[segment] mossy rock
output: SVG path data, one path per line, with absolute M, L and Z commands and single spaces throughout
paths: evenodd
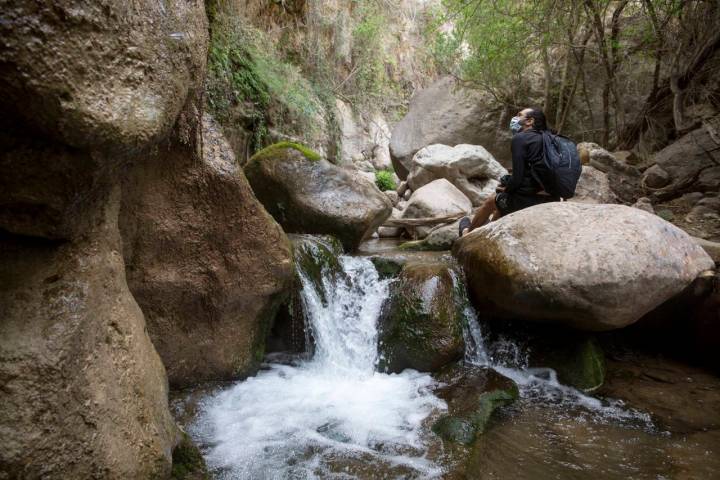
M 172 452 L 172 465 L 171 478 L 177 480 L 209 480 L 207 467 L 200 451 L 187 434 L 183 432 L 181 440 Z
M 556 371 L 559 382 L 578 389 L 586 393 L 591 393 L 597 390 L 603 385 L 605 378 L 605 363 L 604 352 L 594 335 L 569 329 L 547 325 L 543 326 L 526 324 L 517 327 L 523 331 L 529 354 L 529 368 L 550 368 Z
M 356 249 L 363 240 L 371 235 L 392 213 L 392 204 L 389 199 L 369 182 L 361 181 L 350 171 L 331 164 L 296 144 L 285 142 L 268 147 L 257 153 L 245 167 L 245 174 L 257 198 L 287 233 L 332 235 L 340 240 L 345 250 L 350 251 Z
M 436 378 L 445 385 L 435 392 L 448 403 L 448 414 L 437 420 L 432 427 L 433 431 L 445 440 L 465 444 L 471 444 L 477 436 L 486 432 L 490 425 L 493 415 L 499 408 L 512 403 L 518 398 L 519 394 L 518 388 L 513 381 L 490 369 L 458 365 L 447 368 Z
M 381 279 L 394 278 L 398 276 L 403 267 L 403 263 L 395 259 L 381 256 L 375 256 L 369 258 L 375 267 Z
M 407 368 L 423 371 L 436 371 L 445 365 L 462 357 L 464 351 L 463 328 L 465 320 L 464 308 L 465 300 L 458 289 L 459 277 L 452 267 L 444 262 L 429 262 L 406 264 L 391 290 L 390 297 L 381 316 L 379 342 L 380 360 L 379 365 L 380 371 L 399 372 Z
M 405 242 L 399 245 L 397 249 L 404 251 L 438 251 L 449 250 L 449 247 L 445 245 L 429 243 L 425 238 L 421 240 L 417 240 Z
M 322 300 L 326 301 L 322 280 L 324 275 L 329 275 L 335 277 L 343 272 L 338 258 L 343 252 L 342 247 L 338 240 L 331 236 L 290 235 L 296 271 L 296 275 L 303 275 L 311 281 Z
M 547 347 L 549 350 L 540 355 L 543 365 L 554 369 L 557 373 L 559 382 L 579 389 L 587 393 L 594 392 L 603 385 L 605 378 L 605 362 L 604 353 L 598 342 L 592 337 L 577 337 L 573 336 L 566 342 L 553 342 Z M 531 360 L 532 364 L 538 360 Z
M 268 158 L 273 158 L 286 149 L 292 149 L 297 151 L 303 155 L 307 159 L 311 161 L 317 161 L 321 159 L 321 155 L 304 145 L 293 142 L 283 141 L 268 146 L 254 154 L 249 161 L 261 161 Z

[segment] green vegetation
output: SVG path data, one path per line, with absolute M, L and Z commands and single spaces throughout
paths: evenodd
M 322 133 L 325 108 L 312 86 L 301 73 L 300 68 L 284 60 L 263 32 L 247 24 L 237 13 L 229 11 L 225 1 L 214 5 L 211 14 L 211 36 L 208 60 L 207 99 L 209 110 L 223 124 L 242 122 L 253 134 L 250 144 L 251 151 L 257 151 L 270 142 L 270 129 L 281 124 L 285 133 L 310 140 L 320 137 Z
M 684 2 L 677 0 L 616 1 L 612 0 L 540 0 L 533 2 L 518 0 L 442 0 L 442 5 L 427 33 L 427 42 L 434 54 L 435 63 L 442 72 L 453 74 L 466 83 L 491 93 L 499 101 L 507 105 L 507 113 L 512 113 L 521 106 L 536 105 L 544 110 L 552 126 L 559 130 L 570 129 L 574 136 L 598 142 L 607 148 L 631 149 L 643 133 L 675 130 L 676 136 L 687 129 L 685 106 L 708 101 L 713 95 L 712 72 L 717 70 L 720 43 L 715 40 L 720 14 L 719 2 Z M 661 142 L 671 140 L 674 135 L 667 135 Z
M 397 187 L 397 186 L 393 178 L 393 172 L 389 170 L 380 170 L 375 172 L 375 183 L 381 191 L 394 191 Z
M 201 453 L 191 440 L 187 433 L 183 432 L 181 441 L 175 448 L 172 453 L 172 467 L 171 478 L 175 480 L 204 480 L 209 478 L 206 465 Z
M 259 161 L 276 156 L 281 151 L 289 149 L 293 149 L 299 152 L 307 159 L 311 161 L 317 161 L 323 158 L 319 154 L 306 146 L 296 143 L 283 141 L 285 142 L 279 142 L 268 146 L 259 151 L 251 157 L 250 161 Z

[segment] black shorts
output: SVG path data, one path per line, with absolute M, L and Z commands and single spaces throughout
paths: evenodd
M 501 192 L 496 194 L 495 203 L 497 208 L 503 216 L 538 204 L 561 200 L 559 198 L 547 195 L 533 194 L 523 194 L 515 192 L 511 193 Z

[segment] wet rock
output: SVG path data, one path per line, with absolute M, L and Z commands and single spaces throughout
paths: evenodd
M 502 107 L 489 96 L 478 92 L 461 88 L 452 77 L 443 77 L 427 88 L 418 92 L 411 100 L 408 113 L 393 129 L 390 144 L 390 152 L 394 169 L 401 179 L 405 179 L 412 169 L 412 158 L 420 149 L 433 144 L 455 145 L 462 144 L 483 145 L 497 158 L 508 160 L 509 148 L 497 138 L 497 121 L 502 112 Z
M 290 352 L 306 354 L 311 354 L 314 349 L 314 340 L 306 322 L 307 317 L 301 295 L 304 280 L 309 281 L 323 304 L 327 304 L 327 293 L 323 278 L 331 278 L 337 281 L 344 274 L 339 259 L 343 252 L 341 243 L 335 237 L 294 234 L 289 235 L 293 247 L 294 277 L 290 298 L 281 308 L 272 326 L 268 340 L 268 350 L 275 352 Z
M 702 369 L 655 355 L 651 356 L 636 351 L 619 359 L 608 358 L 608 372 L 606 384 L 602 390 L 603 395 L 621 399 L 630 406 L 651 414 L 655 422 L 662 428 L 674 433 L 686 433 L 712 431 L 720 428 L 720 382 L 717 376 Z
M 497 315 L 536 321 L 560 323 L 584 330 L 610 330 L 632 324 L 645 314 L 683 290 L 703 271 L 713 267 L 712 259 L 683 231 L 655 216 L 634 208 L 618 205 L 594 205 L 565 202 L 557 202 L 532 207 L 502 218 L 470 233 L 456 242 L 454 250 L 465 271 L 476 307 L 494 311 Z
M 670 174 L 660 166 L 656 164 L 647 169 L 643 174 L 642 181 L 644 186 L 653 189 L 659 189 L 669 184 L 671 180 Z
M 617 203 L 617 197 L 610 187 L 608 175 L 597 169 L 589 165 L 584 165 L 582 171 L 582 173 L 577 184 L 575 194 L 570 200 L 574 202 L 606 204 L 613 203 Z
M 494 193 L 500 178 L 508 173 L 506 169 L 499 164 L 490 153 L 481 146 L 463 144 L 452 147 L 445 145 L 435 144 L 423 148 L 414 155 L 410 165 L 411 169 L 408 178 L 408 184 L 414 191 L 436 179 L 444 178 L 448 180 L 467 196 L 475 206 L 480 205 L 489 196 Z
M 594 338 L 568 332 L 560 332 L 553 335 L 543 335 L 539 341 L 531 342 L 530 367 L 548 367 L 554 369 L 560 383 L 574 387 L 587 393 L 593 392 L 602 387 L 605 377 L 605 358 L 603 350 Z
M 202 88 L 207 48 L 207 21 L 202 0 L 160 2 L 145 0 L 132 2 L 55 0 L 41 3 L 22 0 L 5 6 L 0 31 L 0 61 L 4 66 L 0 89 L 3 106 L 56 140 L 74 147 L 117 151 L 140 148 L 167 135 L 176 122 L 190 92 Z
M 443 366 L 460 358 L 464 350 L 463 332 L 464 306 L 459 288 L 463 288 L 458 282 L 457 274 L 444 262 L 429 262 L 425 263 L 410 263 L 403 267 L 396 284 L 392 288 L 390 297 L 379 322 L 379 335 L 380 369 L 389 372 L 400 372 L 407 368 L 423 371 L 435 371 Z
M 429 218 L 436 218 L 469 214 L 472 208 L 471 202 L 465 195 L 446 179 L 439 179 L 425 185 L 414 192 L 402 214 L 402 219 Z M 429 233 L 430 227 L 420 227 L 414 228 L 418 237 L 423 238 Z
M 3 386 L 0 392 L 0 429 L 3 433 L 3 447 L 0 451 L 0 469 L 6 478 L 166 478 L 170 473 L 172 449 L 176 442 L 177 432 L 168 408 L 168 386 L 164 368 L 145 330 L 145 319 L 127 287 L 120 239 L 116 223 L 120 192 L 115 191 L 103 207 L 102 220 L 75 242 L 56 242 L 3 235 L 0 239 L 0 310 L 0 376 Z
M 368 237 L 391 215 L 392 205 L 389 199 L 373 185 L 357 181 L 351 173 L 317 157 L 313 153 L 293 144 L 277 144 L 263 150 L 254 156 L 245 168 L 245 172 L 256 196 L 287 232 L 297 233 L 329 234 L 337 237 L 347 250 L 354 250 L 364 238 Z
M 433 431 L 445 440 L 466 444 L 472 444 L 477 436 L 484 433 L 488 428 L 494 412 L 499 408 L 515 401 L 519 395 L 518 389 L 513 381 L 490 369 L 466 366 L 453 366 L 435 377 L 444 385 L 434 392 L 448 404 L 448 413 L 436 421 L 432 427 Z
M 127 267 L 128 285 L 147 317 L 149 333 L 167 369 L 170 382 L 175 386 L 191 385 L 201 381 L 239 378 L 254 372 L 262 359 L 267 330 L 280 302 L 288 295 L 292 276 L 290 245 L 285 234 L 254 196 L 227 143 L 210 117 L 203 120 L 203 157 L 195 159 L 192 151 L 176 145 L 160 149 L 156 156 L 132 168 L 123 184 L 123 200 L 120 221 Z

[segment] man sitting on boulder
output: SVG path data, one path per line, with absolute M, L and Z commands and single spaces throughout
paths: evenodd
M 460 221 L 460 236 L 464 235 L 486 223 L 492 213 L 494 220 L 504 215 L 535 205 L 552 201 L 557 201 L 561 199 L 545 192 L 540 184 L 532 174 L 532 167 L 538 162 L 543 163 L 543 156 L 544 152 L 542 132 L 548 129 L 544 113 L 540 109 L 525 108 L 510 120 L 510 128 L 514 135 L 511 142 L 512 166 L 512 175 L 506 175 L 500 179 L 501 185 L 496 189 L 496 193 L 487 198 L 474 215 L 472 222 L 467 216 Z

